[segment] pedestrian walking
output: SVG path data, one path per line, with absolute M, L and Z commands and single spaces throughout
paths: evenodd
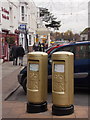
M 10 54 L 12 57 L 13 61 L 13 65 L 17 65 L 18 56 L 17 52 L 17 48 L 18 48 L 15 43 L 14 45 L 11 49 L 11 53 Z
M 17 49 L 19 61 L 19 65 L 23 66 L 23 58 L 25 54 L 24 48 L 23 48 L 21 44 Z
M 37 51 L 37 47 L 35 43 L 33 45 L 33 51 Z
M 44 53 L 45 49 L 45 45 L 46 44 L 42 43 L 42 50 Z
M 42 51 L 41 44 L 39 41 L 38 46 L 38 51 Z
M 45 49 L 49 48 L 48 47 L 48 43 L 45 44 Z

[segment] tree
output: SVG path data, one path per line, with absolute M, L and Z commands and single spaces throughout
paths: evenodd
M 54 40 L 62 40 L 63 38 L 63 40 L 76 41 L 80 41 L 80 35 L 79 34 L 75 34 L 70 30 L 65 31 L 67 32 L 61 32 L 63 33 L 57 32 L 53 33 L 52 31 L 51 35 L 51 39 Z
M 61 25 L 60 24 L 61 21 L 53 21 L 49 24 L 44 25 L 47 27 L 57 28 L 56 29 L 58 30 Z
M 74 40 L 76 41 L 80 41 L 80 35 L 76 33 L 75 35 L 74 33 Z
M 44 26 L 54 28 L 58 30 L 61 25 L 60 26 L 61 21 L 56 21 L 57 18 L 56 17 L 55 18 L 53 14 L 49 12 L 47 8 L 40 8 L 42 7 L 39 8 L 40 12 L 40 17 L 42 17 L 42 20 L 50 24 L 47 24 Z
M 73 40 L 73 37 L 74 35 L 71 30 L 67 30 L 64 34 L 64 38 L 65 40 L 69 40 L 69 41 Z

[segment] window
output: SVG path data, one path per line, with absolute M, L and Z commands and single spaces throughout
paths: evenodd
M 25 5 L 21 5 L 20 9 L 21 13 L 21 21 L 26 22 L 27 22 L 27 6 Z
M 58 49 L 56 50 L 59 51 L 66 51 L 74 53 L 74 46 L 64 46 L 66 47 L 61 47 Z M 56 52 L 56 51 L 55 50 L 55 52 Z
M 85 37 L 83 37 L 82 39 L 84 42 L 85 38 Z
M 78 45 L 74 48 L 76 49 L 75 54 L 75 59 L 88 59 L 88 45 Z
M 72 52 L 74 55 L 74 50 L 75 52 L 74 48 L 75 50 L 74 46 L 67 46 L 63 47 L 58 48 L 60 49 L 55 50 L 55 49 L 50 52 L 49 57 L 51 57 L 52 53 L 61 51 L 65 51 Z
M 25 11 L 24 6 L 21 6 L 21 11 L 22 21 L 24 21 L 24 17 Z
M 2 13 L 1 10 L 2 12 L 1 7 L 2 6 L 1 3 L 2 4 L 0 0 L 0 24 L 2 22 L 1 19 Z
M 31 45 L 31 35 L 29 35 L 29 45 Z
M 87 55 L 88 53 L 88 57 L 90 60 L 90 45 L 88 45 L 88 50 Z
M 12 7 L 8 8 L 10 9 L 10 26 L 13 26 L 13 11 Z
M 1 22 L 1 10 L 0 12 L 0 24 Z
M 61 50 L 59 51 L 63 51 L 74 52 L 74 46 L 68 46 L 61 48 Z

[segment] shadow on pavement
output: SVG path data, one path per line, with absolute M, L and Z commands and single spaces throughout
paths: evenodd
M 88 91 L 85 89 L 75 89 L 74 92 L 75 92 L 74 95 L 74 105 L 84 106 L 88 106 Z M 24 89 L 20 86 L 17 91 L 13 94 L 11 95 L 13 96 L 11 96 L 6 100 L 11 101 L 16 101 L 23 102 L 27 102 L 27 96 L 23 90 Z M 52 93 L 48 93 L 48 100 L 47 98 L 48 103 L 52 103 Z

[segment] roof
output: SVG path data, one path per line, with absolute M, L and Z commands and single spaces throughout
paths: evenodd
M 84 34 L 88 34 L 90 31 L 90 27 L 86 28 L 80 33 L 80 35 Z

